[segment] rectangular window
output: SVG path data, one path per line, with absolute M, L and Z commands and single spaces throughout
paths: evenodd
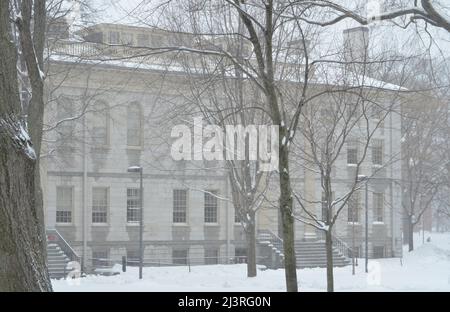
M 385 110 L 382 106 L 375 104 L 372 107 L 372 116 L 373 118 L 375 123 L 378 124 L 378 127 L 381 131 L 383 134 L 384 124 L 384 119 L 385 119 L 387 114 Z
M 205 252 L 205 264 L 218 264 L 218 260 L 219 250 L 217 249 L 206 249 Z
M 73 187 L 57 187 L 56 202 L 56 223 L 72 223 L 73 198 Z
M 112 44 L 119 44 L 120 42 L 120 33 L 116 31 L 110 31 L 109 34 L 109 43 Z
M 241 223 L 239 216 L 238 211 L 239 210 L 235 209 L 234 220 L 235 223 Z
M 97 110 L 93 114 L 92 139 L 94 146 L 104 146 L 108 145 L 109 141 L 108 135 L 109 129 L 109 112 L 108 108 L 106 104 L 101 102 L 97 102 L 95 106 Z
M 127 146 L 141 146 L 142 136 L 142 124 L 141 107 L 136 102 L 128 106 L 127 113 Z
M 109 266 L 109 258 L 108 260 L 109 254 L 107 250 L 101 250 L 99 251 L 93 251 L 92 256 L 92 266 L 95 268 Z
M 121 43 L 125 45 L 133 45 L 134 37 L 132 33 L 122 33 L 121 39 Z
M 187 217 L 187 191 L 185 190 L 173 190 L 173 223 L 186 223 Z
M 358 162 L 358 148 L 357 141 L 352 141 L 354 140 L 347 142 L 347 164 L 357 164 Z
M 360 248 L 358 247 L 354 247 L 354 256 L 355 258 L 359 258 L 360 256 Z M 349 258 L 353 258 L 352 250 L 350 246 L 349 254 Z
M 172 263 L 174 264 L 185 265 L 187 264 L 188 250 L 186 249 L 176 249 L 172 250 Z
M 127 249 L 127 265 L 132 266 L 138 266 L 140 260 L 139 251 L 138 249 Z
M 247 249 L 245 248 L 236 247 L 235 250 L 235 263 L 246 263 L 247 261 Z
M 374 246 L 373 249 L 373 258 L 383 258 L 385 257 L 384 253 L 385 255 L 385 250 L 384 246 Z
M 345 105 L 344 110 L 345 110 L 346 118 L 347 121 L 359 119 L 361 115 L 361 108 L 358 104 L 354 103 L 349 104 Z
M 57 119 L 60 121 L 65 120 L 59 124 L 57 128 L 58 138 L 58 150 L 63 153 L 73 153 L 74 149 L 74 143 L 75 122 L 69 119 L 74 117 L 75 113 L 74 108 L 74 102 L 67 98 L 60 98 L 57 103 Z
M 217 191 L 208 191 L 208 193 L 204 193 L 204 222 L 207 223 L 217 223 L 217 212 L 218 206 L 217 197 L 213 195 L 217 195 Z
M 348 207 L 348 222 L 359 222 L 359 213 L 360 201 L 360 197 L 358 192 L 354 192 L 349 199 L 347 203 Z
M 92 223 L 107 223 L 107 216 L 109 203 L 108 200 L 108 188 L 102 187 L 94 187 L 92 191 Z
M 383 222 L 384 206 L 384 194 L 382 193 L 373 193 L 373 203 L 374 221 L 379 222 Z
M 127 191 L 127 222 L 132 223 L 141 221 L 140 220 L 140 189 L 136 188 L 128 188 Z
M 380 165 L 384 164 L 383 163 L 383 147 L 384 143 L 383 140 L 379 139 L 374 139 L 372 143 L 372 160 L 373 164 Z
M 148 47 L 149 45 L 149 35 L 147 34 L 138 34 L 137 37 L 137 45 L 140 47 Z

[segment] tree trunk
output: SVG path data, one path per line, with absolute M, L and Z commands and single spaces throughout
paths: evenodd
M 334 288 L 333 263 L 333 249 L 332 242 L 331 227 L 326 233 L 325 237 L 326 237 L 325 243 L 326 247 L 327 267 L 327 291 L 330 292 L 334 292 Z
M 247 249 L 247 276 L 249 277 L 253 277 L 257 276 L 256 263 L 256 235 L 254 215 L 252 219 L 249 223 L 248 226 L 246 233 Z
M 10 34 L 9 1 L 0 1 L 0 71 L 1 75 L 0 84 L 0 291 L 51 291 L 52 289 L 46 266 L 45 251 L 45 239 L 42 220 L 39 216 L 39 205 L 36 201 L 36 187 L 35 183 L 36 159 L 34 152 L 30 147 L 31 143 L 24 130 L 25 126 L 20 120 L 21 106 L 19 97 L 18 80 L 16 67 L 17 61 L 17 54 L 15 45 Z
M 414 249 L 414 224 L 412 221 L 411 217 L 409 217 L 408 222 L 409 222 L 408 237 L 408 247 L 409 252 L 413 251 Z
M 296 265 L 296 260 L 294 238 L 294 219 L 292 213 L 292 191 L 290 182 L 288 158 L 288 152 L 287 147 L 283 145 L 282 139 L 285 134 L 282 130 L 280 133 L 279 163 L 280 181 L 280 207 L 283 229 L 283 239 L 284 259 L 286 286 L 288 292 L 298 292 Z

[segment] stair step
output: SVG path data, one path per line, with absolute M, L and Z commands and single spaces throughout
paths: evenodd
M 326 267 L 327 263 L 327 253 L 325 241 L 316 241 L 299 241 L 295 242 L 294 247 L 296 255 L 296 263 L 298 268 L 303 268 Z M 258 237 L 258 241 L 262 246 L 266 246 L 270 248 L 274 254 L 279 254 L 282 261 L 284 252 L 282 244 L 276 240 L 269 234 L 260 234 Z M 333 259 L 333 266 L 338 267 L 342 267 L 351 264 L 351 261 L 341 254 L 339 250 L 333 247 L 332 255 Z

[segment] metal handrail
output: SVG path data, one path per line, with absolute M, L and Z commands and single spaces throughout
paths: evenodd
M 46 231 L 47 237 L 52 234 L 57 236 L 58 240 L 56 241 L 55 241 L 64 253 L 68 256 L 71 261 L 75 261 L 80 262 L 81 258 L 72 248 L 69 244 L 59 232 L 55 229 L 47 229 Z
M 281 257 L 285 256 L 284 255 L 284 251 L 283 240 L 277 235 L 270 230 L 266 229 L 264 229 L 258 231 L 258 234 L 265 234 L 270 235 L 270 242 L 276 249 L 280 254 Z
M 350 247 L 340 238 L 332 233 L 331 232 L 332 240 L 332 246 L 336 248 L 342 255 L 348 258 L 350 258 L 352 254 L 353 251 L 351 247 Z M 318 233 L 322 240 L 323 238 L 324 240 L 325 233 L 323 230 L 317 230 Z

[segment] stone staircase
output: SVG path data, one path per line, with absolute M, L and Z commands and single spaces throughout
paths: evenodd
M 66 278 L 68 273 L 80 267 L 81 260 L 80 258 L 68 243 L 56 229 L 46 229 L 47 241 L 47 253 L 48 269 L 50 278 L 55 279 Z
M 70 260 L 67 256 L 56 243 L 49 241 L 47 244 L 47 253 L 48 269 L 50 278 L 55 279 L 65 278 L 67 274 L 70 270 L 68 267 Z
M 327 263 L 326 254 L 325 242 L 320 240 L 314 241 L 296 241 L 295 244 L 296 260 L 297 268 L 326 267 Z M 270 231 L 263 231 L 258 232 L 257 241 L 262 248 L 271 249 L 272 255 L 272 262 L 279 260 L 281 266 L 283 266 L 284 259 L 283 244 L 282 240 Z M 333 246 L 333 266 L 340 267 L 351 264 L 351 261 L 345 256 L 341 250 Z
M 325 241 L 314 241 L 310 242 L 304 241 L 306 242 L 295 242 L 296 259 L 297 267 L 300 268 L 326 267 L 327 263 Z M 352 262 L 348 258 L 341 254 L 337 248 L 333 247 L 333 267 L 340 267 L 349 265 Z

